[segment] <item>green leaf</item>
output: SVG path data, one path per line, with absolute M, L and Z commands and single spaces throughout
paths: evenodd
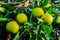
M 15 10 L 15 7 L 7 3 L 2 5 L 6 8 L 7 11 L 11 11 Z
M 5 8 L 4 7 L 0 7 L 0 12 L 5 12 Z
M 43 28 L 46 33 L 50 32 L 49 31 L 49 26 L 44 24 L 43 23 Z
M 60 0 L 57 1 L 60 3 Z
M 0 16 L 0 21 L 7 21 L 9 19 L 5 18 L 1 18 Z
M 49 26 L 44 24 L 43 23 L 43 27 L 45 34 L 46 32 L 45 36 L 46 34 L 46 38 L 47 40 L 47 36 L 49 40 L 49 34 L 50 36 L 49 31 Z
M 0 13 L 0 17 L 3 17 L 2 13 L 1 15 Z
M 40 35 L 41 29 L 42 22 L 41 24 L 40 22 L 39 26 L 38 24 L 36 30 L 34 30 L 34 32 L 36 36 L 36 40 L 41 40 L 43 38 L 39 37 L 38 36 L 38 35 L 42 36 Z
M 49 0 L 45 0 L 44 2 L 44 6 L 46 6 L 49 2 Z
M 44 5 L 44 0 L 39 1 L 41 2 L 41 5 Z
M 13 39 L 14 40 L 18 40 L 19 38 L 19 32 L 18 32 Z
M 32 34 L 30 32 L 30 36 L 29 40 L 33 40 Z
M 46 33 L 46 34 L 50 35 L 51 31 L 52 33 L 53 27 L 52 25 L 49 26 L 44 24 L 43 27 L 43 28 Z
M 34 30 L 34 33 L 37 34 L 38 34 L 38 30 Z
M 20 10 L 16 10 L 14 11 L 15 15 L 17 15 L 22 11 Z
M 53 27 L 54 26 L 50 25 L 49 30 L 50 35 L 53 30 Z
M 34 4 L 30 4 L 29 7 L 29 8 L 33 9 L 34 8 Z
M 53 5 L 52 5 L 48 8 L 47 12 L 50 14 L 52 14 L 53 10 Z
M 41 28 L 42 23 L 38 25 L 37 25 L 36 30 L 34 30 L 35 35 L 36 34 L 40 34 Z
M 43 28 L 46 34 L 44 35 L 46 35 L 46 39 L 49 40 L 50 40 L 51 36 L 51 33 L 53 29 L 52 25 L 48 26 L 48 25 L 43 24 Z
M 33 25 L 34 27 L 34 22 L 30 21 L 31 22 L 25 22 L 25 25 L 28 25 L 32 27 Z
M 60 40 L 60 34 L 58 37 L 58 40 Z

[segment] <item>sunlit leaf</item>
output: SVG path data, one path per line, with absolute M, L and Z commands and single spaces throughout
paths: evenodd
M 9 19 L 5 18 L 1 18 L 0 16 L 0 21 L 7 21 Z

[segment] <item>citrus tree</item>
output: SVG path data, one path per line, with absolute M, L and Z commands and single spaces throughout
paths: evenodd
M 58 0 L 3 0 L 5 1 L 1 0 L 0 3 L 0 40 L 60 40 L 60 0 L 56 1 Z

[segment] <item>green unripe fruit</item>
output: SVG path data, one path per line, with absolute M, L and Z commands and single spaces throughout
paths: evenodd
M 19 24 L 18 26 L 17 22 L 13 21 L 9 22 L 8 22 L 6 26 L 6 30 L 9 32 L 13 33 L 17 33 L 19 30 Z
M 52 15 L 51 15 L 47 13 L 45 14 L 44 14 L 43 18 L 46 23 L 50 25 L 53 21 L 53 19 Z
M 26 15 L 23 13 L 21 13 L 17 15 L 17 21 L 21 23 L 23 23 L 27 21 L 28 20 Z
M 44 13 L 43 9 L 41 8 L 34 8 L 32 11 L 32 15 L 36 17 L 39 17 L 43 15 Z

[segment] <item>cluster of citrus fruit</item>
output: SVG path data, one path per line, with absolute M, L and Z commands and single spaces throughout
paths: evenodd
M 47 12 L 45 14 L 43 8 L 35 8 L 32 10 L 32 14 L 31 12 L 32 16 L 33 16 L 37 18 L 38 18 L 39 22 L 40 20 L 48 24 L 49 25 L 51 25 L 53 21 L 53 16 Z M 15 21 L 12 21 L 8 22 L 6 26 L 6 30 L 9 32 L 16 33 L 19 31 L 19 26 L 17 22 Z M 23 13 L 21 13 L 17 15 L 16 18 L 19 23 L 26 23 L 24 22 L 28 21 L 27 15 Z M 58 16 L 57 19 L 56 23 L 60 23 L 60 16 Z M 45 7 L 46 7 L 46 6 L 45 5 Z M 40 17 L 42 18 L 39 18 Z
M 7 31 L 13 33 L 17 33 L 19 30 L 19 26 L 17 22 L 15 21 L 11 21 L 7 23 L 6 28 Z M 27 21 L 28 20 L 27 17 L 24 13 L 19 13 L 21 14 L 18 14 L 16 18 L 19 23 L 23 23 Z
M 42 18 L 38 18 L 42 20 L 44 19 L 45 22 L 49 24 L 51 24 L 53 21 L 53 16 L 48 13 L 47 11 L 45 14 L 42 8 L 35 8 L 35 10 L 34 8 L 32 12 L 33 16 L 38 17 L 42 16 Z

